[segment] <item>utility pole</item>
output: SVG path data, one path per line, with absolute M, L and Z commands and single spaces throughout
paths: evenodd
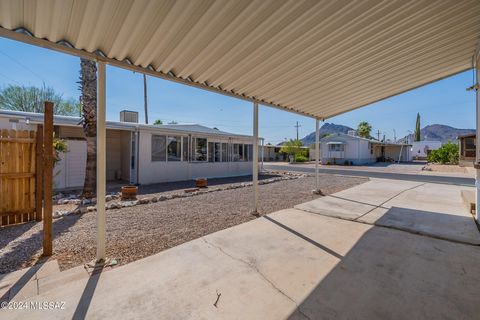
M 393 129 L 394 136 L 394 140 L 395 144 L 397 141 L 396 135 L 396 131 L 397 130 Z
M 377 140 L 380 141 L 380 132 L 381 131 L 377 130 Z
M 299 127 L 301 127 L 301 125 L 299 125 L 298 121 L 297 121 L 295 126 L 294 126 L 296 129 L 296 139 L 298 142 L 299 138 Z
M 144 101 L 145 119 L 145 123 L 148 124 L 148 114 L 147 97 L 147 87 L 146 74 L 143 74 L 143 78 L 144 92 Z

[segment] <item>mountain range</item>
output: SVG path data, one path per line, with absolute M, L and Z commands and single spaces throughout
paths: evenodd
M 446 125 L 436 124 L 428 125 L 420 130 L 421 136 L 421 140 L 441 141 L 443 144 L 449 141 L 456 142 L 457 136 L 471 133 L 475 133 L 475 129 L 462 129 L 456 128 Z M 352 128 L 347 126 L 330 123 L 324 123 L 320 129 L 320 138 L 321 138 L 329 134 L 342 133 L 347 133 L 351 130 L 356 130 Z M 315 132 L 312 132 L 301 139 L 302 143 L 307 146 L 315 142 Z M 410 141 L 413 140 L 413 134 L 398 140 L 401 141 L 406 141 L 409 137 Z
M 320 133 L 320 139 L 328 134 L 343 133 L 347 134 L 349 130 L 354 130 L 354 129 L 347 126 L 334 124 L 332 123 L 324 123 L 321 127 L 319 131 Z M 305 138 L 300 139 L 305 146 L 315 143 L 315 131 L 304 137 Z
M 475 133 L 475 129 L 462 129 L 456 128 L 446 125 L 436 124 L 432 124 L 434 125 L 429 125 L 424 127 L 420 131 L 421 140 L 436 141 L 441 141 L 443 144 L 449 141 L 456 142 L 458 136 L 466 134 Z M 411 142 L 413 139 L 413 133 L 403 138 L 405 142 L 409 137 Z

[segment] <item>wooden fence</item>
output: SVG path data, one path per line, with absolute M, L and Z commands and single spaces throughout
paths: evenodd
M 0 133 L 0 226 L 22 223 L 37 219 L 41 221 L 41 211 L 38 217 L 37 215 L 35 196 L 36 192 L 36 131 L 1 130 Z

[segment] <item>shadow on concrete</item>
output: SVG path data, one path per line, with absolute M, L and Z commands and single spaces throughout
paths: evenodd
M 103 266 L 95 266 L 95 267 L 90 276 L 83 291 L 74 313 L 72 319 L 76 320 L 85 319 L 95 291 L 99 280 L 103 270 Z
M 480 244 L 480 233 L 477 228 L 474 220 L 472 216 L 454 215 L 445 213 L 425 211 L 416 209 L 397 207 L 392 207 L 374 221 L 367 221 L 379 226 L 394 228 L 401 230 L 430 236 L 442 239 L 476 245 Z M 368 219 L 368 215 L 362 219 L 363 220 Z
M 477 300 L 480 292 L 478 267 L 480 263 L 480 248 L 426 237 L 422 237 L 404 232 L 385 228 L 373 227 L 364 233 L 355 243 L 349 251 L 311 291 L 303 301 L 297 301 L 298 307 L 289 317 L 289 319 L 475 319 L 480 313 L 480 305 Z
M 138 194 L 143 195 L 156 193 L 173 191 L 186 189 L 195 187 L 195 180 L 188 180 L 186 181 L 170 182 L 153 184 L 145 185 L 140 185 L 138 188 Z M 242 176 L 222 178 L 212 178 L 208 179 L 208 186 L 212 187 L 221 185 L 241 183 L 248 182 L 252 182 L 252 175 L 245 175 L 247 176 Z M 268 179 L 279 177 L 279 175 L 273 174 L 259 174 L 259 181 L 263 180 Z M 116 191 L 120 191 L 120 186 L 113 186 L 108 190 L 111 192 Z
M 9 301 L 14 299 L 15 297 L 25 285 L 34 278 L 39 269 L 44 265 L 46 259 L 41 261 L 37 261 L 33 266 L 29 267 L 27 271 L 17 280 L 16 280 L 14 284 L 10 286 L 10 289 L 3 294 L 0 298 L 0 303 L 5 301 Z M 4 289 L 1 286 L 0 289 Z M 2 278 L 0 276 L 0 281 Z
M 273 223 L 287 231 L 308 242 L 319 248 L 332 255 L 339 259 L 342 259 L 342 255 L 341 255 L 327 247 L 304 235 L 293 229 L 268 216 L 263 216 L 265 219 Z

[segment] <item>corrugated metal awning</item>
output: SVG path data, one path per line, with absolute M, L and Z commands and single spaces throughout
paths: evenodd
M 93 53 L 104 55 L 108 63 L 140 71 L 172 80 L 320 118 L 327 118 L 371 103 L 471 68 L 473 55 L 480 35 L 480 0 L 400 0 L 396 1 L 364 0 L 359 1 L 341 0 L 244 0 L 240 1 L 214 0 L 124 0 L 110 1 L 88 0 L 0 0 L 0 35 L 66 52 L 93 57 Z M 30 33 L 33 37 L 20 34 L 14 30 Z
M 339 141 L 330 141 L 332 142 L 328 142 L 327 145 L 342 145 L 346 143 Z

